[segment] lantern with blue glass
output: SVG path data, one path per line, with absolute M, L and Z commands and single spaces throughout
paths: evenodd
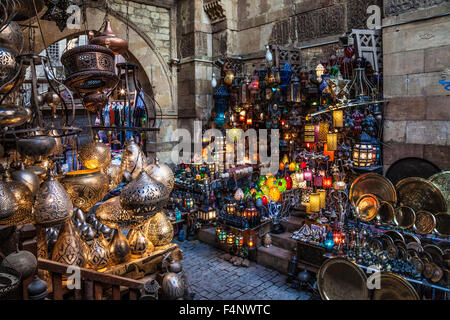
M 224 86 L 220 86 L 216 91 L 213 96 L 213 97 L 215 101 L 215 116 L 214 121 L 218 127 L 221 127 L 225 124 L 226 120 L 226 116 L 225 118 L 227 107 L 227 103 L 229 96 L 229 94 L 227 90 Z
M 291 80 L 291 81 L 287 87 L 287 101 L 290 102 L 294 102 L 298 103 L 301 102 L 301 87 L 299 78 L 294 73 L 294 77 Z
M 331 230 L 330 229 L 326 235 L 326 238 L 324 242 L 324 246 L 330 254 L 335 244 L 333 237 L 333 234 Z
M 281 84 L 280 85 L 282 93 L 285 94 L 292 76 L 292 69 L 289 63 L 287 61 L 282 68 L 280 70 L 280 80 Z

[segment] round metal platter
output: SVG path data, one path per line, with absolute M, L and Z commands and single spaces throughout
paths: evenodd
M 402 277 L 396 274 L 390 272 L 386 272 L 382 271 L 380 275 L 380 289 L 374 289 L 373 300 L 419 300 L 420 298 L 413 286 L 406 280 Z
M 386 178 L 388 178 L 394 185 L 401 180 L 405 178 L 412 177 L 421 177 L 427 179 L 433 175 L 441 171 L 439 168 L 432 163 L 424 159 L 420 158 L 415 158 L 412 157 L 408 158 L 404 158 L 397 161 L 389 167 L 385 174 Z
M 354 180 L 350 188 L 349 194 L 349 198 L 352 203 L 355 204 L 363 194 L 372 194 L 378 197 L 382 201 L 388 201 L 393 203 L 397 203 L 397 194 L 395 188 L 391 182 L 387 179 L 381 175 L 374 173 L 367 173 L 360 176 Z
M 384 233 L 384 235 L 386 235 L 390 236 L 393 241 L 397 240 L 401 240 L 401 241 L 405 242 L 405 240 L 402 234 L 397 231 L 393 230 L 389 230 Z
M 398 197 L 398 204 L 401 206 L 407 206 L 412 208 L 416 212 L 424 210 L 429 211 L 434 214 L 447 211 L 447 206 L 446 201 L 441 191 L 431 182 L 425 179 L 417 177 L 410 178 L 406 178 L 398 182 L 396 186 Z
M 394 221 L 396 225 L 403 229 L 407 229 L 412 227 L 414 224 L 416 219 L 414 210 L 410 207 L 404 206 L 400 206 L 395 210 Z
M 369 300 L 369 291 L 367 287 L 367 277 L 363 270 L 354 263 L 342 257 L 335 257 L 325 261 L 320 268 L 317 274 L 317 278 L 318 290 L 323 300 Z
M 431 281 L 435 283 L 440 281 L 443 278 L 444 274 L 443 270 L 440 266 L 435 263 L 432 263 L 433 269 L 433 273 L 431 277 L 430 278 Z
M 379 208 L 380 204 L 379 201 L 375 195 L 370 194 L 366 194 L 361 196 L 358 200 L 356 204 L 356 212 L 361 221 L 368 222 L 373 220 L 377 215 Z
M 436 226 L 435 230 L 438 236 L 445 238 L 450 237 L 450 214 L 449 214 L 445 212 L 441 212 L 436 215 Z
M 406 246 L 408 250 L 411 249 L 418 253 L 423 252 L 424 250 L 420 243 L 414 242 L 408 242 Z
M 380 236 L 380 240 L 382 243 L 384 251 L 385 249 L 386 251 L 389 246 L 394 244 L 394 240 L 388 235 L 386 234 L 384 234 Z
M 439 188 L 441 192 L 446 200 L 447 205 L 447 209 L 450 209 L 450 171 L 443 171 L 436 174 L 427 179 L 431 182 L 438 188 Z
M 425 235 L 433 232 L 436 226 L 436 221 L 435 217 L 431 212 L 422 210 L 416 213 L 416 220 L 414 224 L 414 231 L 419 234 L 421 235 Z
M 426 252 L 430 254 L 433 260 L 433 262 L 439 265 L 442 265 L 443 263 L 443 259 L 444 253 L 442 249 L 435 245 L 428 244 L 423 247 Z
M 421 242 L 419 238 L 413 234 L 408 233 L 404 233 L 403 236 L 405 244 L 412 243 L 410 242 L 415 242 L 419 244 L 421 244 Z
M 380 204 L 377 215 L 377 220 L 381 223 L 386 225 L 391 224 L 394 218 L 395 210 L 391 203 L 386 201 L 381 201 Z

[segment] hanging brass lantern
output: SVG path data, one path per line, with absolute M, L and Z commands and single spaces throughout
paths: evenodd
M 82 240 L 78 234 L 74 225 L 73 224 L 72 219 L 67 219 L 61 228 L 56 242 L 53 248 L 52 256 L 52 260 L 58 262 L 69 265 L 75 265 L 80 267 L 84 267 L 85 263 L 85 257 L 83 253 Z
M 164 184 L 170 193 L 173 189 L 174 185 L 174 175 L 172 169 L 166 164 L 160 164 L 158 158 L 155 159 L 155 164 L 151 164 L 146 167 L 145 170 L 152 178 Z
M 114 52 L 105 47 L 96 45 L 86 45 L 76 47 L 67 51 L 62 55 L 61 60 L 66 73 L 66 78 L 65 85 L 74 92 L 85 93 L 100 92 L 108 90 L 114 87 L 118 81 L 118 77 L 115 72 Z
M 132 179 L 136 178 L 142 170 L 144 170 L 147 165 L 147 160 L 145 155 L 137 143 L 135 143 L 134 139 L 135 138 L 131 137 L 123 153 L 121 166 L 122 174 L 126 171 L 131 174 Z
M 109 247 L 109 251 L 112 263 L 117 264 L 123 263 L 129 261 L 131 258 L 131 250 L 128 241 L 119 229 L 115 229 L 114 234 Z
M 106 22 L 105 27 L 102 33 L 95 37 L 91 31 L 89 34 L 90 39 L 89 43 L 92 45 L 98 45 L 103 46 L 113 51 L 115 55 L 123 55 L 127 52 L 128 48 L 128 42 L 125 40 L 118 37 L 113 31 L 111 27 L 111 23 L 108 19 Z
M 169 192 L 165 185 L 149 176 L 146 171 L 142 171 L 139 176 L 123 188 L 120 197 L 120 203 L 122 208 L 134 215 L 150 217 L 163 208 L 168 200 Z
M 110 255 L 106 240 L 101 232 L 99 237 L 94 239 L 91 245 L 90 245 L 87 257 L 87 264 L 86 262 L 87 267 L 92 269 L 99 270 L 106 268 L 109 264 L 110 260 Z
M 131 249 L 131 253 L 136 256 L 141 256 L 145 253 L 149 246 L 149 242 L 148 240 L 140 229 L 131 229 L 127 235 L 127 239 L 129 243 Z
M 4 181 L 0 181 L 0 220 L 3 220 L 13 216 L 17 209 L 17 205 L 16 200 L 14 195 L 9 188 L 6 182 Z
M 9 82 L 13 80 L 17 72 L 18 65 L 13 51 L 9 49 L 0 47 L 0 87 L 4 86 L 7 87 Z M 5 93 L 11 88 L 9 87 L 7 88 L 1 88 L 1 93 Z
M 64 188 L 55 178 L 53 172 L 50 172 L 49 178 L 44 182 L 41 185 L 38 192 L 34 208 L 35 210 L 35 220 L 37 224 L 47 227 L 59 224 L 70 217 L 73 211 L 73 204 L 68 194 Z
M 21 182 L 15 181 L 11 179 L 10 171 L 7 171 L 5 181 L 6 187 L 11 191 L 14 196 L 16 209 L 14 214 L 8 218 L 4 220 L 0 220 L 0 225 L 21 225 L 33 222 L 32 211 L 33 202 L 34 198 L 31 192 L 26 185 Z
M 111 159 L 111 152 L 109 147 L 100 141 L 99 137 L 95 135 L 94 141 L 83 145 L 79 152 L 78 157 L 83 166 L 89 169 L 100 169 L 106 167 L 110 163 Z
M 136 228 L 142 225 L 146 221 L 147 217 L 140 216 L 136 216 L 132 215 L 123 209 L 120 204 L 120 197 L 118 196 L 109 199 L 100 205 L 97 209 L 95 214 L 97 219 L 100 223 L 105 225 L 112 229 L 132 228 Z
M 66 190 L 72 201 L 72 203 L 86 213 L 98 202 L 103 199 L 108 190 L 108 177 L 103 173 L 98 170 L 82 170 L 78 171 L 69 172 L 59 181 Z
M 164 212 L 165 211 L 160 211 L 151 218 L 148 221 L 143 227 L 146 236 L 149 241 L 151 241 L 154 246 L 162 246 L 170 244 L 173 238 L 173 227 L 171 222 Z
M 94 92 L 83 97 L 82 101 L 84 106 L 88 111 L 96 114 L 102 110 L 108 102 L 108 96 L 103 93 L 98 93 Z
M 112 190 L 118 187 L 122 181 L 122 175 L 121 171 L 119 167 L 111 163 L 109 165 L 104 168 L 102 168 L 102 172 L 106 174 L 108 177 L 109 184 L 108 185 L 108 190 Z
M 11 174 L 12 179 L 16 181 L 21 182 L 27 186 L 31 192 L 33 196 L 34 197 L 37 193 L 40 185 L 40 181 L 38 176 L 29 168 L 25 169 L 25 167 L 22 163 L 20 170 L 13 171 Z

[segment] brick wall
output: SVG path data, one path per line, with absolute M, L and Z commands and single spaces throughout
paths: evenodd
M 450 27 L 450 16 L 440 17 L 387 27 L 383 29 L 384 95 L 390 101 L 385 111 L 384 142 L 390 146 L 384 149 L 384 164 L 386 168 L 397 160 L 408 157 L 417 157 L 426 159 L 432 162 L 443 170 L 450 170 L 450 94 L 439 81 L 443 79 L 450 82 L 450 54 L 450 38 L 448 34 Z M 383 25 L 427 17 L 448 11 L 448 4 L 435 7 L 408 11 L 395 16 L 384 19 Z

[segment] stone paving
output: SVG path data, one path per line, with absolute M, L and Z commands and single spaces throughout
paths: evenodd
M 252 261 L 249 268 L 234 266 L 220 257 L 225 253 L 197 240 L 180 242 L 175 241 L 183 251 L 183 258 L 182 263 L 191 289 L 195 294 L 194 300 L 306 300 L 310 298 L 310 294 L 291 288 L 289 284 L 286 284 L 286 276 L 274 270 L 259 265 Z

